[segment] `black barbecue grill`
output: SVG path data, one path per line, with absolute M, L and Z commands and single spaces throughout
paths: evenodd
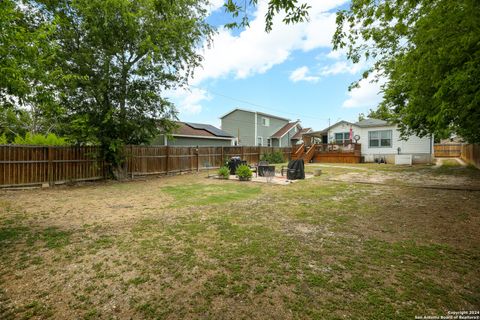
M 233 157 L 228 161 L 227 165 L 230 171 L 231 176 L 232 175 L 235 175 L 237 167 L 241 165 L 247 165 L 247 161 L 243 161 L 240 157 Z
M 304 162 L 301 158 L 300 160 L 292 160 L 288 163 L 288 167 L 286 168 L 282 167 L 282 176 L 283 176 L 284 169 L 285 170 L 287 174 L 287 179 L 290 180 L 305 179 Z

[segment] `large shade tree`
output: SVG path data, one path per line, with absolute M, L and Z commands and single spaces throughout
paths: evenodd
M 208 0 L 26 0 L 21 3 L 7 0 L 10 20 L 5 25 L 11 29 L 12 38 L 29 35 L 29 30 L 36 32 L 44 28 L 43 33 L 32 38 L 46 40 L 51 50 L 47 55 L 48 59 L 38 59 L 38 70 L 49 76 L 46 80 L 39 75 L 30 77 L 20 76 L 24 81 L 17 84 L 13 80 L 17 78 L 13 73 L 1 85 L 1 91 L 16 86 L 18 90 L 8 92 L 8 96 L 24 98 L 26 94 L 21 91 L 24 85 L 29 86 L 40 79 L 44 90 L 53 101 L 31 100 L 32 105 L 51 112 L 61 119 L 58 131 L 75 143 L 95 143 L 101 145 L 102 155 L 113 167 L 112 173 L 116 173 L 124 158 L 123 148 L 125 144 L 136 144 L 148 142 L 160 129 L 168 132 L 172 130 L 176 116 L 174 105 L 164 96 L 167 91 L 187 83 L 195 68 L 200 65 L 202 59 L 199 48 L 210 40 L 212 28 L 205 22 Z M 9 65 L 26 66 L 25 70 L 32 70 L 36 66 L 22 57 L 23 49 L 19 51 L 9 59 L 0 61 L 2 68 Z M 43 47 L 31 45 L 34 54 L 44 53 Z M 18 38 L 18 46 L 24 45 L 28 41 Z M 21 22 L 25 27 L 14 25 L 15 20 Z M 26 19 L 27 15 L 35 18 Z
M 55 56 L 56 46 L 49 38 L 53 31 L 53 24 L 39 14 L 37 10 L 30 10 L 27 4 L 21 1 L 5 0 L 0 2 L 0 135 L 5 134 L 11 142 L 16 135 L 23 135 L 27 132 L 51 131 L 54 126 L 54 115 L 57 111 L 53 91 L 53 83 L 58 76 L 52 63 Z
M 371 70 L 389 79 L 383 88 L 384 96 L 378 110 L 371 114 L 397 122 L 405 135 L 413 133 L 420 135 L 436 134 L 440 136 L 456 133 L 471 142 L 480 142 L 480 20 L 478 16 L 480 9 L 480 2 L 475 0 L 460 0 L 456 1 L 442 0 L 411 0 L 407 1 L 389 0 L 378 1 L 366 0 L 352 0 L 349 10 L 339 11 L 337 18 L 338 27 L 334 39 L 335 48 L 346 48 L 350 59 L 355 62 L 362 58 L 372 58 L 375 63 Z
M 274 22 L 274 17 L 277 15 L 282 15 L 282 21 L 287 24 L 300 22 L 308 20 L 308 11 L 310 7 L 307 2 L 295 0 L 269 0 L 267 3 L 267 12 L 265 16 L 265 31 L 268 32 L 272 30 Z M 227 0 L 224 5 L 225 11 L 230 13 L 235 20 L 227 24 L 227 27 L 233 28 L 244 27 L 249 27 L 249 17 L 248 12 L 250 7 L 254 7 L 258 5 L 258 0 Z

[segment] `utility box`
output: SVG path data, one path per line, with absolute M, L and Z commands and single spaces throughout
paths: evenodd
M 412 165 L 412 155 L 395 155 L 395 165 Z

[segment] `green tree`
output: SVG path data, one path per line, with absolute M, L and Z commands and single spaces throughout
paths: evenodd
M 266 32 L 272 31 L 274 15 L 283 14 L 283 22 L 288 24 L 292 23 L 296 23 L 308 20 L 308 11 L 310 7 L 307 3 L 303 3 L 297 0 L 269 0 L 267 12 L 265 18 L 266 23 L 265 30 Z M 248 27 L 249 23 L 249 19 L 248 12 L 250 7 L 254 7 L 258 5 L 258 0 L 227 0 L 224 7 L 227 12 L 231 13 L 233 18 L 238 20 L 225 25 L 231 28 Z
M 55 95 L 53 83 L 59 79 L 58 69 L 52 68 L 57 46 L 50 37 L 54 30 L 54 26 L 51 21 L 41 15 L 38 7 L 27 1 L 19 1 L 5 0 L 0 2 L 0 106 L 2 110 L 0 117 L 0 131 L 11 136 L 13 130 L 15 134 L 23 134 L 19 131 L 19 123 L 25 129 L 32 132 L 51 131 L 56 123 L 53 116 L 59 112 L 55 103 Z M 13 114 L 18 121 L 13 121 Z M 27 117 L 29 121 L 25 121 Z
M 147 142 L 161 130 L 165 132 L 171 131 L 176 114 L 173 104 L 162 96 L 165 91 L 187 83 L 195 67 L 200 66 L 201 58 L 198 52 L 199 47 L 209 40 L 212 30 L 205 21 L 207 0 L 67 0 L 31 1 L 40 10 L 43 17 L 56 26 L 51 40 L 58 45 L 52 69 L 61 71 L 61 80 L 54 83 L 59 105 L 63 107 L 62 120 L 65 124 L 60 134 L 77 143 L 99 143 L 103 151 L 103 155 L 112 166 L 112 174 L 118 173 L 124 158 L 122 151 L 125 144 L 138 144 Z
M 389 79 L 383 88 L 384 97 L 379 109 L 371 114 L 380 118 L 387 118 L 399 124 L 404 136 L 413 133 L 421 136 L 432 134 L 443 136 L 455 132 L 470 142 L 480 142 L 480 59 L 480 20 L 477 15 L 480 10 L 480 2 L 473 0 L 460 0 L 456 1 L 442 0 L 411 0 L 407 1 L 385 0 L 381 1 L 361 0 L 353 0 L 348 10 L 340 11 L 337 16 L 337 28 L 334 38 L 335 49 L 346 48 L 348 58 L 357 63 L 362 58 L 372 58 L 375 62 L 372 68 L 363 74 L 365 79 L 372 71 Z
M 392 120 L 392 114 L 390 110 L 386 108 L 382 103 L 381 105 L 379 105 L 377 109 L 370 109 L 367 117 L 369 118 L 385 120 L 390 121 Z

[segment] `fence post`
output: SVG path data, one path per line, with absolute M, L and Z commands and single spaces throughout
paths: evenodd
M 166 175 L 168 175 L 169 171 L 169 158 L 170 148 L 167 144 L 166 151 Z
M 198 173 L 200 168 L 199 165 L 199 147 L 197 146 L 195 150 L 196 152 L 196 157 L 197 169 L 197 173 Z
M 54 185 L 53 165 L 53 148 L 54 147 L 50 146 L 45 150 L 47 150 L 48 164 L 47 168 L 48 172 L 48 183 L 50 187 L 53 187 Z
M 130 150 L 129 161 L 126 163 L 131 164 L 127 167 L 127 171 L 129 168 L 131 171 L 131 179 L 134 179 L 134 163 L 135 159 L 133 153 L 133 145 L 130 146 Z M 128 175 L 128 172 L 127 173 Z
M 223 167 L 225 165 L 224 160 L 224 148 L 222 145 L 221 150 L 221 158 L 220 165 L 221 163 L 220 167 Z

